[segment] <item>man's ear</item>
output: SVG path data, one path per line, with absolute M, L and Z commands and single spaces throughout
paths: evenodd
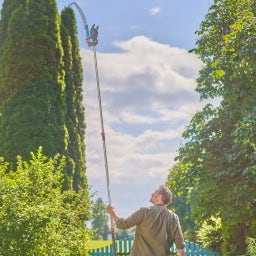
M 162 201 L 163 203 L 162 196 L 161 194 L 160 194 L 158 194 L 158 199 Z

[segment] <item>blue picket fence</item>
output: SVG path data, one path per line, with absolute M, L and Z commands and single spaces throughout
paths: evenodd
M 219 256 L 219 254 L 207 249 L 202 248 L 199 244 L 187 241 L 185 241 L 186 245 L 186 256 Z M 116 245 L 117 255 L 125 255 L 129 255 L 131 250 L 133 241 L 133 237 L 129 237 L 115 242 Z M 104 247 L 91 250 L 90 252 L 91 256 L 113 256 L 113 245 L 109 245 Z M 176 255 L 175 250 L 175 246 L 172 246 L 170 249 L 171 254 Z

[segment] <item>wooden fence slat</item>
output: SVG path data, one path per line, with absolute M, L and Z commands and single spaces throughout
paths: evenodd
M 199 244 L 188 241 L 185 241 L 186 247 L 186 256 L 219 256 L 219 254 L 214 252 L 213 251 L 202 248 Z M 117 241 L 116 242 L 117 255 L 120 256 L 128 256 L 130 253 L 132 246 L 133 241 L 133 237 L 130 237 Z M 113 246 L 112 244 L 101 248 L 94 249 L 90 251 L 90 255 L 93 256 L 113 256 Z M 173 245 L 170 249 L 171 254 L 175 253 L 175 245 Z

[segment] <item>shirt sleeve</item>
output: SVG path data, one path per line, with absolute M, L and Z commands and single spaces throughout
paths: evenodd
M 143 220 L 144 208 L 140 208 L 140 209 L 134 212 L 133 214 L 126 218 L 121 218 L 116 221 L 116 224 L 117 228 L 122 229 L 128 229 L 136 225 L 139 225 L 142 221 Z
M 174 241 L 177 251 L 185 251 L 185 243 L 180 224 L 178 216 L 176 216 L 176 222 L 177 220 L 176 227 L 174 233 Z

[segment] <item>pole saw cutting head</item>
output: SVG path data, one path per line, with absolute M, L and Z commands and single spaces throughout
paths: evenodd
M 98 43 L 98 30 L 99 26 L 95 27 L 95 24 L 91 27 L 90 32 L 89 38 L 86 38 L 86 42 L 89 47 L 92 46 L 96 46 Z

